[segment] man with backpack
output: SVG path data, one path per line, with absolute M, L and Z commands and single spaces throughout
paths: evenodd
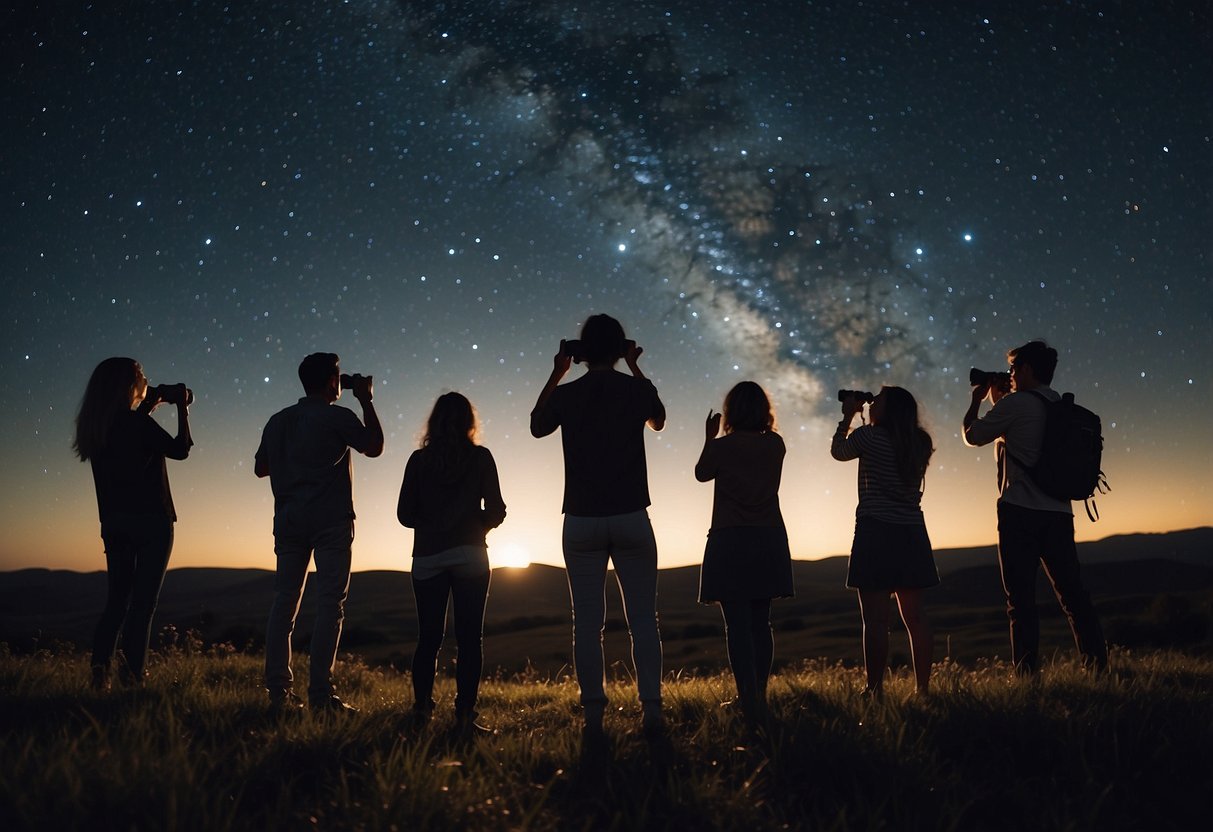
M 1084 666 L 1100 672 L 1107 667 L 1107 652 L 1099 618 L 1081 581 L 1070 500 L 1084 498 L 1064 495 L 1043 471 L 1051 466 L 1041 463 L 1044 450 L 1055 464 L 1068 450 L 1046 440 L 1046 427 L 1051 438 L 1068 434 L 1057 422 L 1069 418 L 1073 399 L 1067 395 L 1065 410 L 1055 412 L 1063 398 L 1050 388 L 1058 358 L 1058 352 L 1039 339 L 1008 351 L 1011 393 L 990 378 L 974 386 L 970 405 L 963 419 L 965 444 L 982 447 L 994 441 L 1000 470 L 998 510 L 999 560 L 1007 602 L 1013 663 L 1019 675 L 1034 676 L 1039 670 L 1039 620 L 1035 595 L 1037 567 L 1042 562 L 1071 629 Z M 994 406 L 984 417 L 978 418 L 981 403 L 988 395 Z M 1095 450 L 1095 466 L 1098 471 L 1098 454 Z M 1098 434 L 1098 419 L 1092 416 Z

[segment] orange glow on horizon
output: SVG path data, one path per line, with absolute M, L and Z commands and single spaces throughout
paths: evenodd
M 274 568 L 272 527 L 273 499 L 268 481 L 256 478 L 250 467 L 255 435 L 243 444 L 206 436 L 206 419 L 198 416 L 198 448 L 187 461 L 168 465 L 179 520 L 170 567 Z M 1143 455 L 1109 439 L 1103 460 L 1113 491 L 1098 498 L 1101 521 L 1092 524 L 1076 503 L 1075 528 L 1079 542 L 1138 532 L 1163 532 L 1213 525 L 1213 485 L 1206 474 L 1213 458 L 1208 444 L 1175 443 Z M 70 459 L 66 438 L 61 470 L 19 480 L 20 487 L 6 489 L 3 499 L 6 533 L 0 545 L 0 571 L 39 567 L 87 572 L 105 569 L 90 467 Z M 508 512 L 504 524 L 488 534 L 490 561 L 496 567 L 534 562 L 562 566 L 561 546 L 563 469 L 559 439 L 533 440 L 520 424 L 485 422 L 484 441 L 496 458 Z M 856 495 L 856 463 L 837 463 L 827 454 L 833 423 L 820 418 L 799 420 L 785 410 L 781 430 L 788 448 L 779 496 L 794 558 L 808 560 L 845 554 L 850 550 Z M 695 482 L 692 471 L 702 445 L 702 412 L 675 404 L 666 431 L 646 436 L 652 516 L 661 568 L 700 564 L 709 525 L 713 485 Z M 922 505 L 935 549 L 993 545 L 997 539 L 993 450 L 966 448 L 957 434 L 938 422 L 930 427 L 937 446 Z M 416 442 L 413 434 L 391 433 L 382 458 L 356 458 L 354 570 L 410 570 L 413 533 L 397 524 L 396 506 L 404 465 Z

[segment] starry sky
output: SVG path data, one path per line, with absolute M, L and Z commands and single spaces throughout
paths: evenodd
M 705 415 L 739 379 L 755 379 L 770 391 L 789 450 L 780 494 L 794 555 L 808 559 L 847 552 L 853 525 L 856 467 L 829 458 L 838 389 L 904 385 L 916 395 L 937 448 L 923 505 L 936 547 L 983 545 L 995 541 L 993 451 L 965 448 L 959 436 L 970 366 L 1003 370 L 1006 348 L 1044 337 L 1062 353 L 1055 385 L 1103 416 L 1109 494 L 1099 500 L 1102 521 L 1075 520 L 1079 540 L 1213 523 L 1210 244 L 1213 239 L 1213 47 L 1207 3 L 625 2 L 250 2 L 238 3 L 27 4 L 0 25 L 4 124 L 0 168 L 0 296 L 3 300 L 0 372 L 14 388 L 1 402 L 0 567 L 104 568 L 90 473 L 69 450 L 75 413 L 92 367 L 111 354 L 139 359 L 152 382 L 186 382 L 194 391 L 192 457 L 169 468 L 180 519 L 172 566 L 272 567 L 272 494 L 251 466 L 264 421 L 301 395 L 295 368 L 313 350 L 339 352 L 345 371 L 372 374 L 388 447 L 382 458 L 355 460 L 356 569 L 408 568 L 411 534 L 394 520 L 400 476 L 435 397 L 455 389 L 472 399 L 499 467 L 509 518 L 489 539 L 492 558 L 560 563 L 561 443 L 530 438 L 527 419 L 561 337 L 574 337 L 586 315 L 605 311 L 621 319 L 670 410 L 667 429 L 647 437 L 653 517 L 663 568 L 698 562 L 709 520 L 712 487 L 693 481 Z M 171 430 L 171 407 L 155 414 Z

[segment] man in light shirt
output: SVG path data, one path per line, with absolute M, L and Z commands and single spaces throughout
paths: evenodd
M 973 447 L 995 443 L 1000 473 L 998 510 L 999 560 L 1007 603 L 1013 661 L 1018 674 L 1032 676 L 1039 672 L 1039 619 L 1035 595 L 1037 567 L 1042 563 L 1062 609 L 1066 615 L 1084 665 L 1098 671 L 1106 668 L 1107 652 L 1099 618 L 1082 583 L 1074 536 L 1073 515 L 1070 502 L 1049 496 L 1032 479 L 1030 471 L 1040 457 L 1047 416 L 1047 403 L 1059 401 L 1061 396 L 1050 387 L 1058 359 L 1057 351 L 1042 341 L 1032 341 L 1007 352 L 1010 365 L 1010 390 L 989 382 L 973 387 L 971 403 L 963 419 L 965 443 Z M 982 403 L 988 396 L 994 406 L 984 417 L 977 417 Z
M 361 405 L 363 421 L 349 410 L 334 403 L 341 397 L 342 379 L 337 354 L 317 353 L 306 356 L 298 368 L 305 395 L 298 402 L 276 413 L 267 423 L 254 462 L 257 477 L 269 477 L 275 500 L 274 530 L 276 562 L 275 597 L 268 622 L 266 641 L 266 687 L 274 710 L 299 708 L 303 702 L 292 692 L 291 640 L 312 556 L 317 568 L 317 610 L 310 651 L 309 701 L 313 710 L 352 711 L 335 693 L 332 682 L 349 584 L 354 526 L 351 449 L 373 458 L 383 453 L 384 435 L 373 403 L 372 377 L 346 376 L 352 393 Z

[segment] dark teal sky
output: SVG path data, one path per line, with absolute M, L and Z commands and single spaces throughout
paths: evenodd
M 110 354 L 139 358 L 153 381 L 184 381 L 194 388 L 195 455 L 170 470 L 180 512 L 175 564 L 268 565 L 270 497 L 249 466 L 264 420 L 299 395 L 294 367 L 307 351 L 336 350 L 349 370 L 373 373 L 390 444 L 385 458 L 358 463 L 359 567 L 406 565 L 410 538 L 393 520 L 402 467 L 430 403 L 443 390 L 460 389 L 478 406 L 500 466 L 510 517 L 489 543 L 558 559 L 559 442 L 531 440 L 526 419 L 557 344 L 594 311 L 615 313 L 639 342 L 672 416 L 648 447 L 662 565 L 694 562 L 706 533 L 710 490 L 691 477 L 705 414 L 738 379 L 753 378 L 773 392 L 790 452 L 782 498 L 797 556 L 837 554 L 849 544 L 855 470 L 828 459 L 834 388 L 901 384 L 919 396 L 938 449 L 924 505 L 937 546 L 993 540 L 992 461 L 957 438 L 969 365 L 998 368 L 1008 347 L 1043 336 L 1063 353 L 1057 383 L 1104 416 L 1110 494 L 1099 526 L 1080 525 L 1080 537 L 1197 525 L 1213 521 L 1210 358 L 1211 118 L 1209 12 L 1187 4 L 1018 4 L 840 4 L 634 3 L 604 12 L 541 4 L 448 3 L 440 16 L 424 4 L 355 2 L 338 5 L 254 2 L 234 7 L 176 4 L 28 9 L 5 24 L 0 254 L 4 324 L 0 366 L 16 392 L 0 404 L 0 433 L 7 455 L 0 512 L 11 533 L 0 547 L 0 566 L 101 567 L 89 474 L 69 453 L 72 418 L 91 367 Z

